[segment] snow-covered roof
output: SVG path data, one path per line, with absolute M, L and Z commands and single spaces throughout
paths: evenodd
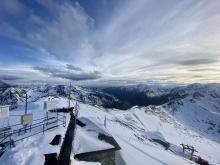
M 117 143 L 114 139 L 108 132 L 106 128 L 99 123 L 97 122 L 96 118 L 88 118 L 82 117 L 78 119 L 78 120 L 86 125 L 84 127 L 78 126 L 76 131 L 77 131 L 75 139 L 74 147 L 74 151 L 75 155 L 79 154 L 86 153 L 101 151 L 106 150 L 113 149 L 117 150 L 121 148 L 119 146 Z

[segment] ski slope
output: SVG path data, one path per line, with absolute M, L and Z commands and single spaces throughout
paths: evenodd
M 180 145 L 182 143 L 194 146 L 198 151 L 197 155 L 209 161 L 209 163 L 216 165 L 220 164 L 220 145 L 218 142 L 202 136 L 188 127 L 180 123 L 177 119 L 161 106 L 159 107 L 150 106 L 141 108 L 136 106 L 126 111 L 122 111 L 117 109 L 107 109 L 97 106 L 88 105 L 88 104 L 79 103 L 79 117 L 83 117 L 88 118 L 101 128 L 103 128 L 105 118 L 107 119 L 106 128 L 119 144 L 121 148 L 116 157 L 116 161 L 121 165 L 125 164 L 130 165 L 136 164 L 141 165 L 145 165 L 146 162 L 153 165 L 162 164 L 176 165 L 195 164 L 195 163 L 189 160 L 189 154 L 184 154 Z M 31 164 L 36 165 L 44 164 L 44 154 L 54 152 L 59 153 L 60 146 L 49 146 L 50 142 L 56 134 L 61 134 L 63 138 L 66 128 L 60 126 L 59 128 L 46 132 L 45 135 L 40 134 L 18 142 L 14 148 L 8 150 L 0 159 L 0 164 L 11 165 L 27 165 Z M 45 112 L 42 107 L 43 101 L 48 98 L 43 98 L 29 104 L 30 110 L 35 116 L 39 117 L 45 115 Z M 161 145 L 151 140 L 152 139 L 159 139 L 170 143 L 170 147 L 168 151 Z M 23 111 L 24 104 L 13 110 L 11 114 L 16 115 L 23 114 L 24 110 Z M 67 100 L 61 97 L 57 99 L 61 108 L 67 105 Z M 89 164 L 85 162 L 80 162 L 76 160 L 72 160 L 72 164 Z M 17 121 L 12 119 L 12 116 L 10 122 L 12 123 Z M 72 105 L 76 105 L 73 100 Z M 80 146 L 85 148 L 88 146 Z
M 190 158 L 189 154 L 183 154 L 180 144 L 188 144 L 194 146 L 198 151 L 197 155 L 207 160 L 212 164 L 220 164 L 220 144 L 216 142 L 201 136 L 197 133 L 178 122 L 170 115 L 166 111 L 162 109 L 156 112 L 149 107 L 143 108 L 134 107 L 129 110 L 125 111 L 121 111 L 114 109 L 105 109 L 84 104 L 80 104 L 79 117 L 87 117 L 91 119 L 96 120 L 95 122 L 100 124 L 100 128 L 104 126 L 104 122 L 105 116 L 107 119 L 107 128 L 109 132 L 116 140 L 122 149 L 121 149 L 120 153 L 121 157 L 124 163 L 130 165 L 137 164 L 144 165 L 147 161 L 151 164 L 167 164 L 171 165 L 178 164 L 196 164 L 188 159 Z M 159 139 L 164 139 L 171 144 L 170 149 L 165 151 L 164 147 L 157 143 L 150 141 L 151 137 L 156 137 Z

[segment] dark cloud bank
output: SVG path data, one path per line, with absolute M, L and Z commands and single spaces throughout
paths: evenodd
M 95 71 L 91 72 L 86 72 L 80 68 L 68 64 L 67 66 L 67 70 L 63 70 L 59 68 L 52 68 L 38 67 L 34 67 L 34 69 L 42 72 L 46 74 L 48 74 L 52 76 L 75 81 L 90 80 L 92 80 L 97 79 L 101 77 L 99 72 Z M 74 72 L 72 71 L 73 69 L 74 71 Z M 75 72 L 76 71 L 78 72 Z

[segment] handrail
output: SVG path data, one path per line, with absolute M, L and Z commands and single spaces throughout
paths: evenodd
M 16 129 L 13 130 L 12 128 L 12 132 L 8 134 L 4 135 L 4 137 L 2 138 L 0 138 L 0 144 L 4 144 L 2 143 L 6 142 L 6 139 L 10 138 L 10 145 L 8 146 L 11 146 L 11 141 L 15 142 L 28 138 L 32 136 L 34 136 L 40 133 L 44 133 L 44 132 L 54 128 L 62 125 L 63 126 L 65 127 L 66 125 L 66 117 L 65 115 L 61 115 L 57 113 L 57 117 L 51 117 L 57 120 L 56 121 L 48 122 L 47 121 L 48 118 L 46 117 L 41 118 L 33 120 L 36 121 L 42 120 L 42 121 L 28 125 L 28 127 L 26 127 L 20 124 L 16 124 L 10 127 L 11 129 L 13 126 L 17 126 L 19 125 L 23 127 Z M 19 138 L 14 141 L 15 140 L 12 140 L 12 136 L 18 134 L 19 137 L 20 133 L 21 132 L 25 131 L 26 129 L 26 132 L 30 132 L 35 132 L 34 133 L 30 135 L 23 137 L 19 139 Z M 34 130 L 38 131 L 34 128 L 37 128 L 42 127 L 43 125 L 43 129 L 38 132 L 36 132 L 32 131 Z M 5 152 L 8 147 L 7 145 L 6 147 L 0 150 L 0 152 L 4 151 Z M 53 124 L 58 123 L 55 125 Z M 48 125 L 45 125 L 46 124 Z
M 6 139 L 10 136 L 11 136 L 11 134 L 7 134 L 9 135 L 7 136 L 0 141 L 0 144 Z
M 48 128 L 43 131 L 38 132 L 25 137 L 14 141 L 15 142 L 22 140 L 23 140 L 32 136 L 34 136 L 48 130 Z M 56 126 L 58 126 L 63 124 L 59 124 Z M 41 126 L 43 126 L 42 124 Z
M 43 118 L 34 119 L 33 122 L 36 121 L 43 119 L 46 119 L 46 117 L 41 117 Z M 20 123 L 18 124 L 10 125 L 10 127 L 17 126 L 18 125 L 22 125 Z M 9 115 L 12 116 L 22 116 L 20 115 Z M 58 113 L 58 116 L 65 116 L 63 115 L 62 115 Z M 1 127 L 4 128 L 6 127 Z M 51 112 L 51 114 L 52 114 L 52 113 Z

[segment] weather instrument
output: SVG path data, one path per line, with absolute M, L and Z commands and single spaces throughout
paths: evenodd
M 8 117 L 9 116 L 9 112 L 10 106 L 8 105 L 3 105 L 5 106 L 0 106 L 0 118 Z
M 53 100 L 51 101 L 45 101 L 44 104 L 44 110 L 46 110 L 47 111 L 56 109 L 57 103 L 57 101 Z

